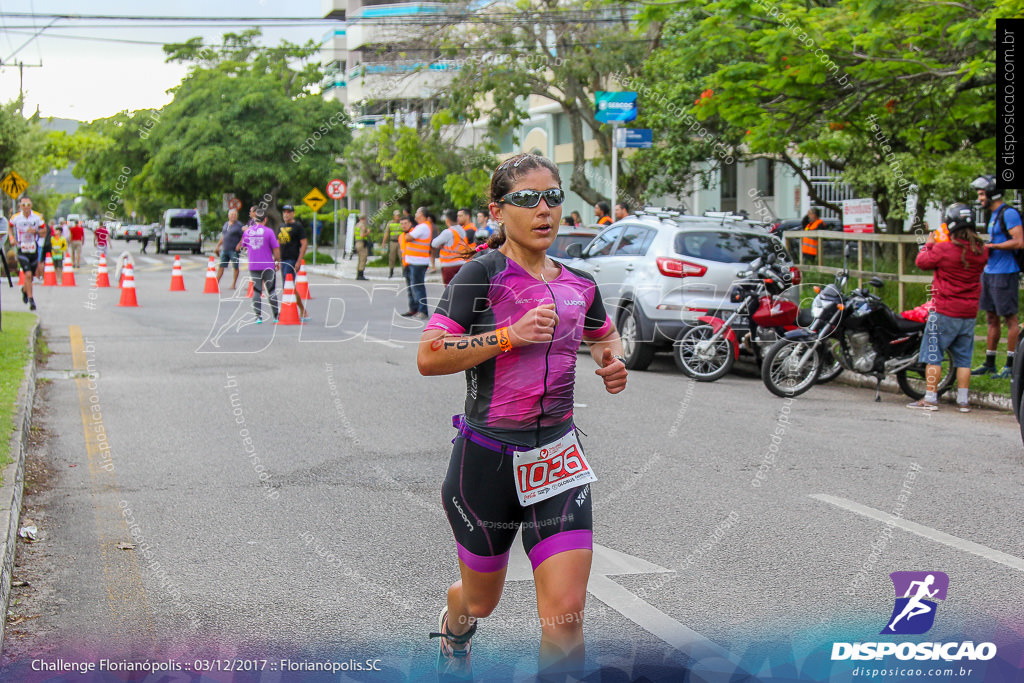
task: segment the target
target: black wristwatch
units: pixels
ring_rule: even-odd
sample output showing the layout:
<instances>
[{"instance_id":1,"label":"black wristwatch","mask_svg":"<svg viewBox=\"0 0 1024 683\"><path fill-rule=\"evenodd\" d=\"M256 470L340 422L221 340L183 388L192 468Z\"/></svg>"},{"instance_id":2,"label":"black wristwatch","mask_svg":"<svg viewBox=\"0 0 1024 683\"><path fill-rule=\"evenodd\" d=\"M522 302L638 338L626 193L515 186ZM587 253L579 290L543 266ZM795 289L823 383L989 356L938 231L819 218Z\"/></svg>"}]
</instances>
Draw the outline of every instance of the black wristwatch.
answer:
<instances>
[{"instance_id":1,"label":"black wristwatch","mask_svg":"<svg viewBox=\"0 0 1024 683\"><path fill-rule=\"evenodd\" d=\"M626 365L626 361L625 357L618 355L613 355L613 358L620 361L625 365Z\"/></svg>"}]
</instances>

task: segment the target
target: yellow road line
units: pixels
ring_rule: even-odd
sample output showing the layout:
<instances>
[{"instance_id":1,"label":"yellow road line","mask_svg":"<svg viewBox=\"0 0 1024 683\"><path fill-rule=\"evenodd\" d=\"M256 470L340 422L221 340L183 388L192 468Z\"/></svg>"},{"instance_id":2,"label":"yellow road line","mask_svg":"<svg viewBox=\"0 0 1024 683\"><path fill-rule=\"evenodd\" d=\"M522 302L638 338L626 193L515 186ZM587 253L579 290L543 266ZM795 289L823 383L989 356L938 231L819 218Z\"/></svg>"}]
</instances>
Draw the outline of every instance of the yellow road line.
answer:
<instances>
[{"instance_id":1,"label":"yellow road line","mask_svg":"<svg viewBox=\"0 0 1024 683\"><path fill-rule=\"evenodd\" d=\"M118 544L132 541L119 502L121 498L118 487L115 466L103 419L95 366L89 362L86 345L79 326L70 326L70 341L74 370L89 375L76 378L86 450L91 481L91 494L97 527L97 536L102 556L109 610L116 633L129 637L145 637L150 644L155 641L150 611L135 551L119 549Z\"/></svg>"}]
</instances>

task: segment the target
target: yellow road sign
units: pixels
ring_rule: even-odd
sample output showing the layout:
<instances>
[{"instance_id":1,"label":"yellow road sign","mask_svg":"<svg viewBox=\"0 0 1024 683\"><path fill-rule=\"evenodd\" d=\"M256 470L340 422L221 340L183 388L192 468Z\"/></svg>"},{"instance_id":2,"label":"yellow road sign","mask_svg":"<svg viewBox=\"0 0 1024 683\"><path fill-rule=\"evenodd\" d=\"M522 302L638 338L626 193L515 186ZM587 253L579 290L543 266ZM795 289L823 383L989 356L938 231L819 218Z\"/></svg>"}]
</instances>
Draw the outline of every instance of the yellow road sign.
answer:
<instances>
[{"instance_id":1,"label":"yellow road sign","mask_svg":"<svg viewBox=\"0 0 1024 683\"><path fill-rule=\"evenodd\" d=\"M28 186L28 182L15 172L11 170L0 182L0 187L12 198L16 198L23 193Z\"/></svg>"},{"instance_id":2,"label":"yellow road sign","mask_svg":"<svg viewBox=\"0 0 1024 683\"><path fill-rule=\"evenodd\" d=\"M326 203L327 199L318 188L314 187L303 199L304 203L312 209L315 213Z\"/></svg>"}]
</instances>

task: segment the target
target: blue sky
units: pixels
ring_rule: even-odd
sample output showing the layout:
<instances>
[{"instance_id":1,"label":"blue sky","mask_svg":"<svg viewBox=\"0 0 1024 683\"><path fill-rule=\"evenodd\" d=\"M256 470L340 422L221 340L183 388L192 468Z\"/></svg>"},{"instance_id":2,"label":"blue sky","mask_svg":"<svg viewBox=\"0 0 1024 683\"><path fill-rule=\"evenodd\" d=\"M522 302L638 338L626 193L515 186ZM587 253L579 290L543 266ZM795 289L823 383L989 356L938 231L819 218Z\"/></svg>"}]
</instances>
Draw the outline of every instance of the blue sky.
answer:
<instances>
[{"instance_id":1,"label":"blue sky","mask_svg":"<svg viewBox=\"0 0 1024 683\"><path fill-rule=\"evenodd\" d=\"M161 46L107 42L103 39L121 39L165 43L202 35L207 43L218 43L223 32L243 30L244 25L172 27L149 27L127 26L121 20L116 28L99 28L97 22L60 20L12 56L10 63L43 64L42 68L24 68L25 114L36 111L37 105L42 115L87 121L112 115L120 111L162 106L172 99L165 91L179 83L185 72L185 66L165 63ZM217 17L307 17L320 19L323 15L322 0L188 0L169 3L146 3L108 0L73 1L21 0L0 0L0 14L16 12L55 13L83 13L102 15ZM0 16L0 57L5 66L0 71L0 102L16 98L19 86L18 68L8 65L8 58L39 29L47 25L49 19ZM276 44L281 38L300 43L312 38L318 42L332 26L326 19L321 25L264 28L264 44ZM100 40L77 40L57 36L83 36Z\"/></svg>"}]
</instances>

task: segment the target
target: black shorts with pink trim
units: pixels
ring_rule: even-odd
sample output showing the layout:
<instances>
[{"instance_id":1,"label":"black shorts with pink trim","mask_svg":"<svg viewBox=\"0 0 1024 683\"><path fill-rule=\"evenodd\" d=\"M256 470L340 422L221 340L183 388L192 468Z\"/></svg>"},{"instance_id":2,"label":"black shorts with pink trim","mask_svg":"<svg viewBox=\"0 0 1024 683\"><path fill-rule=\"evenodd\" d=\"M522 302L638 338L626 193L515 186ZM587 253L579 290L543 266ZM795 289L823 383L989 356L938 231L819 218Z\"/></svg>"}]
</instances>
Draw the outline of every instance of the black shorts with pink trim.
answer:
<instances>
[{"instance_id":1,"label":"black shorts with pink trim","mask_svg":"<svg viewBox=\"0 0 1024 683\"><path fill-rule=\"evenodd\" d=\"M474 571L486 573L500 570L507 566L509 553L518 529L523 528L523 545L534 570L546 559L561 552L577 549L593 550L593 523L590 484L569 489L557 495L524 508L520 505L514 480L513 467L514 446L492 448L498 444L480 445L461 433L455 440L449 467L442 488L442 498L447 517L456 539L459 559Z\"/></svg>"}]
</instances>

